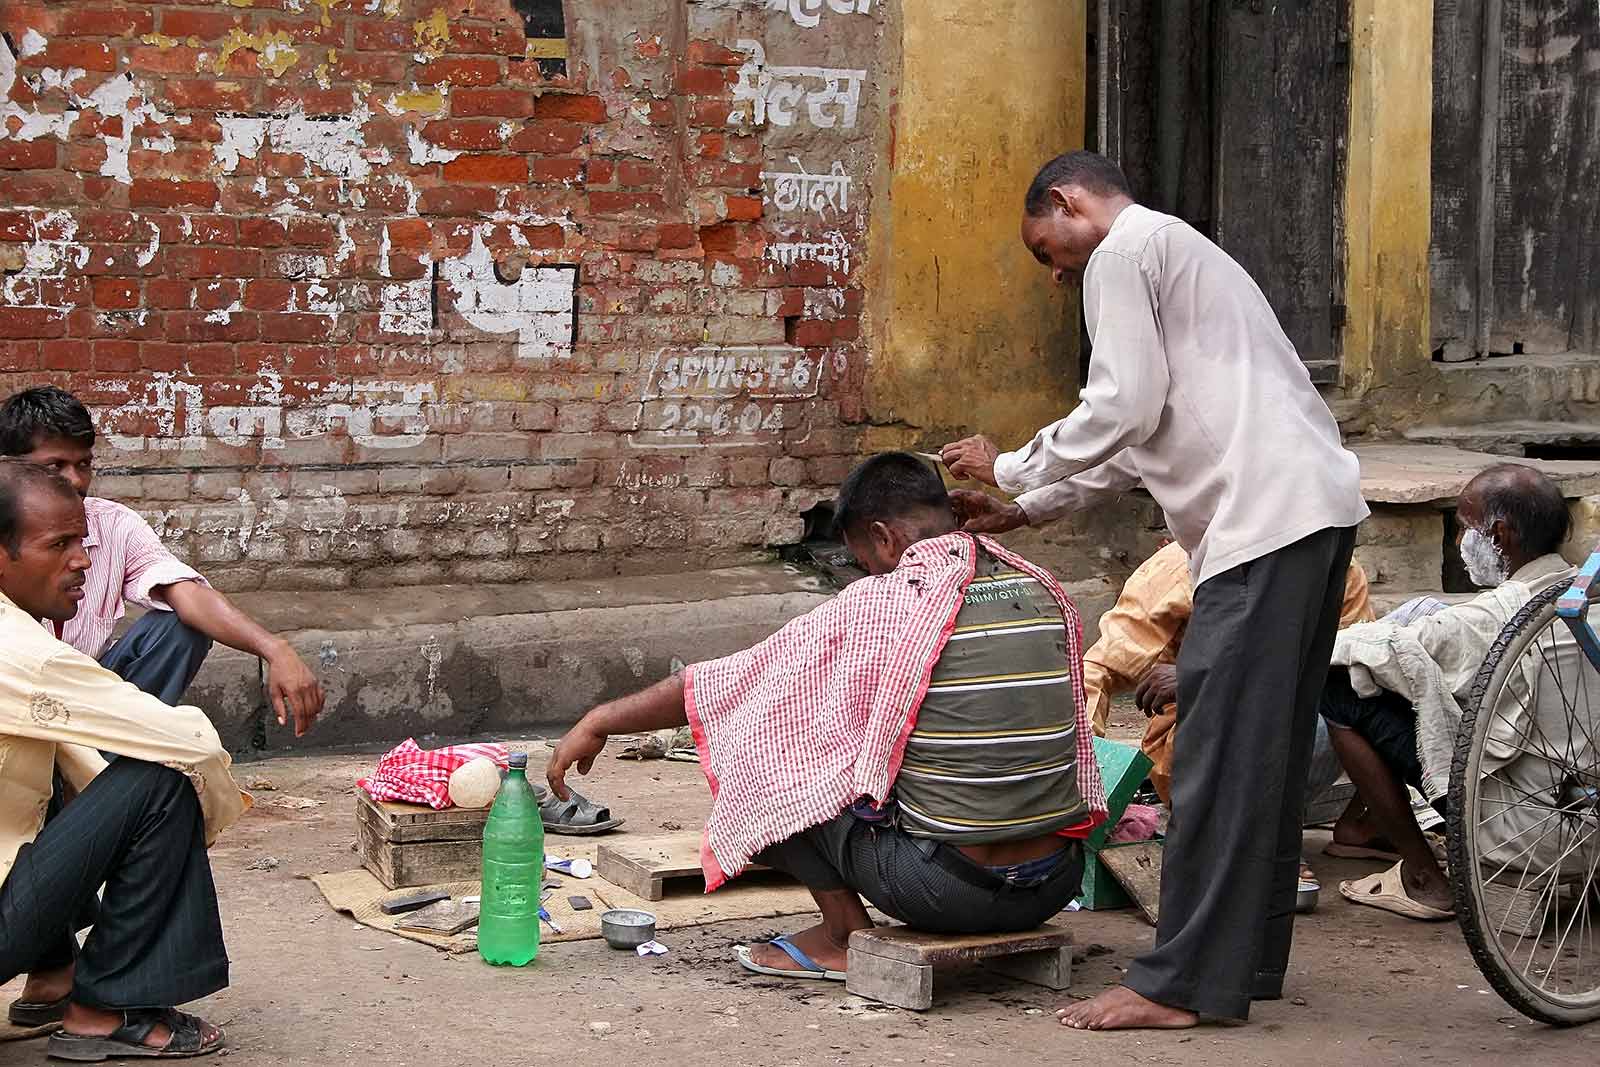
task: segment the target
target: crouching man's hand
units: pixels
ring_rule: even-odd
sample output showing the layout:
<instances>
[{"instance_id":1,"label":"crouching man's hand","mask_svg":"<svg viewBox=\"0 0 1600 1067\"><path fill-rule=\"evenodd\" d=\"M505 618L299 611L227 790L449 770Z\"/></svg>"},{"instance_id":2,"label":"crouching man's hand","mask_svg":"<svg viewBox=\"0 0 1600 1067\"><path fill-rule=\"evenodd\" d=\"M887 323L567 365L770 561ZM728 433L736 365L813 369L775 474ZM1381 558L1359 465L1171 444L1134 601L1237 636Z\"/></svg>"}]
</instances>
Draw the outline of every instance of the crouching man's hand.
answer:
<instances>
[{"instance_id":1,"label":"crouching man's hand","mask_svg":"<svg viewBox=\"0 0 1600 1067\"><path fill-rule=\"evenodd\" d=\"M1166 706L1175 702L1177 698L1177 686L1176 667L1171 664L1158 664L1149 670L1139 684L1135 692L1135 704L1148 716L1153 716L1161 712Z\"/></svg>"},{"instance_id":2,"label":"crouching man's hand","mask_svg":"<svg viewBox=\"0 0 1600 1067\"><path fill-rule=\"evenodd\" d=\"M566 772L575 765L580 775L587 775L606 743L608 736L588 724L595 714L591 712L565 735L558 744L547 765L546 774L549 785L554 794L563 800L569 799L570 795L565 783Z\"/></svg>"},{"instance_id":3,"label":"crouching man's hand","mask_svg":"<svg viewBox=\"0 0 1600 1067\"><path fill-rule=\"evenodd\" d=\"M1025 511L1016 503L1003 501L983 492L972 490L954 489L949 494L953 510L964 531L971 533L993 534L1006 532L1029 524L1029 519Z\"/></svg>"}]
</instances>

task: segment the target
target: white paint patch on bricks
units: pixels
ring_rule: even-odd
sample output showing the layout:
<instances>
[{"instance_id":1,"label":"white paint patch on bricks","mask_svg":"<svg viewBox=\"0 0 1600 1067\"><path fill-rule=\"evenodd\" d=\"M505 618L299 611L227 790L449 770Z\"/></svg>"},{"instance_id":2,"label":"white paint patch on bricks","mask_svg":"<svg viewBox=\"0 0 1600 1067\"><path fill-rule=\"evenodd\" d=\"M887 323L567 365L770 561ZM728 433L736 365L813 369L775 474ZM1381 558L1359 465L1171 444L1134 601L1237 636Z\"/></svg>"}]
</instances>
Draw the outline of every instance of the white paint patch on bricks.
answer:
<instances>
[{"instance_id":1,"label":"white paint patch on bricks","mask_svg":"<svg viewBox=\"0 0 1600 1067\"><path fill-rule=\"evenodd\" d=\"M306 115L300 106L289 112L266 116L217 116L223 138L211 151L225 173L234 173L241 158L254 159L267 144L277 153L301 155L310 164L331 175L359 182L370 176L374 165L385 165L393 160L386 148L368 149L363 128L372 115L371 109L352 93L352 111L347 115L330 117Z\"/></svg>"},{"instance_id":2,"label":"white paint patch on bricks","mask_svg":"<svg viewBox=\"0 0 1600 1067\"><path fill-rule=\"evenodd\" d=\"M455 297L455 310L473 327L494 334L516 333L518 359L546 360L571 357L575 316L576 267L567 266L545 267L525 266L515 281L502 281L480 227L474 227L471 247L466 255L440 262L438 275Z\"/></svg>"}]
</instances>

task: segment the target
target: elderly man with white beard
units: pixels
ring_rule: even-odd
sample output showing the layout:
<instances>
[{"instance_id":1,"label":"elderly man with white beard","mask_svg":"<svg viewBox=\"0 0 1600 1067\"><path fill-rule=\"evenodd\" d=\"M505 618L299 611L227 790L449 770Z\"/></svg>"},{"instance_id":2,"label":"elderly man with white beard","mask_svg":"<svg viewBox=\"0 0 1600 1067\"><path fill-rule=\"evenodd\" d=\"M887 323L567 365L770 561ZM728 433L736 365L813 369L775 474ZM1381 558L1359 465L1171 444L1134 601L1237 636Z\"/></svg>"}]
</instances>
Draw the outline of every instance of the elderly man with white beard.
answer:
<instances>
[{"instance_id":1,"label":"elderly man with white beard","mask_svg":"<svg viewBox=\"0 0 1600 1067\"><path fill-rule=\"evenodd\" d=\"M1571 525L1562 491L1541 472L1522 465L1502 464L1481 471L1460 493L1457 504L1461 555L1471 581L1487 591L1467 603L1449 606L1431 600L1400 622L1400 612L1380 621L1352 626L1339 634L1320 709L1339 759L1368 805L1368 818L1402 856L1399 864L1377 875L1340 884L1346 898L1413 919L1442 920L1454 917L1450 883L1417 823L1406 788L1414 785L1439 808L1444 804L1450 776L1450 751L1424 738L1453 737L1479 669L1500 632L1525 603L1576 572L1558 553ZM1419 717L1441 716L1442 729L1419 729ZM1502 712L1500 728L1516 731L1515 714Z\"/></svg>"}]
</instances>

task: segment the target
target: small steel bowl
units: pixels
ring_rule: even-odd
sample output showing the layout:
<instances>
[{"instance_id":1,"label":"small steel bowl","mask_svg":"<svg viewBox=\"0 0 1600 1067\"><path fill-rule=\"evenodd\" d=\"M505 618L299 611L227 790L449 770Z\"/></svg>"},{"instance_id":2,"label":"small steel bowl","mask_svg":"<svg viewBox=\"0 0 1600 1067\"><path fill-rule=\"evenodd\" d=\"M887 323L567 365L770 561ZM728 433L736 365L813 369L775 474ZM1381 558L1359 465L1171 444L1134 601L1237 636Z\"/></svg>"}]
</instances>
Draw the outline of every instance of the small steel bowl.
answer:
<instances>
[{"instance_id":1,"label":"small steel bowl","mask_svg":"<svg viewBox=\"0 0 1600 1067\"><path fill-rule=\"evenodd\" d=\"M633 909L612 909L601 914L601 929L604 938L613 949L633 949L654 939L656 918L650 913Z\"/></svg>"},{"instance_id":2,"label":"small steel bowl","mask_svg":"<svg viewBox=\"0 0 1600 1067\"><path fill-rule=\"evenodd\" d=\"M1320 889L1319 883L1301 880L1298 884L1296 903L1296 911L1300 913L1310 913L1316 911Z\"/></svg>"}]
</instances>

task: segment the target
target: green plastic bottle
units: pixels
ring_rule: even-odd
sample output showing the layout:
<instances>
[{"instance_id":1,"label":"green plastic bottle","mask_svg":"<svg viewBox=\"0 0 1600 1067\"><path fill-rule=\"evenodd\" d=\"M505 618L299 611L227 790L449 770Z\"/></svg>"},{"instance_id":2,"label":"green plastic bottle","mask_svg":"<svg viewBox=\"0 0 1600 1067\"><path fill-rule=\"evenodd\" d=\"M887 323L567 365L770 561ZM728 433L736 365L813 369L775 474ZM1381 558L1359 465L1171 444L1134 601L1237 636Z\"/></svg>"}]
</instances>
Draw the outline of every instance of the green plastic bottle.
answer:
<instances>
[{"instance_id":1,"label":"green plastic bottle","mask_svg":"<svg viewBox=\"0 0 1600 1067\"><path fill-rule=\"evenodd\" d=\"M478 946L482 959L492 965L524 966L536 958L540 942L539 898L544 874L544 834L537 797L526 776L527 754L513 753L483 830L482 877Z\"/></svg>"}]
</instances>

